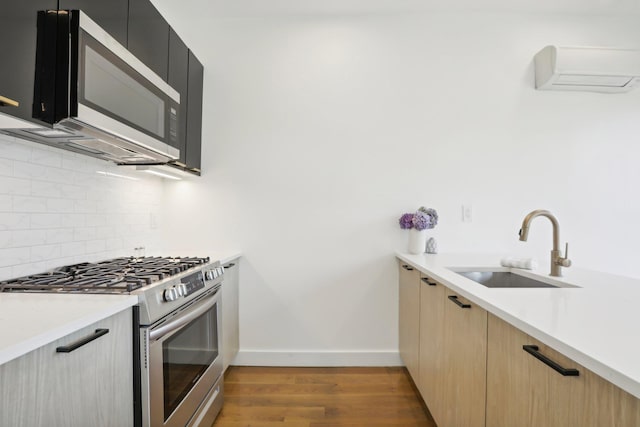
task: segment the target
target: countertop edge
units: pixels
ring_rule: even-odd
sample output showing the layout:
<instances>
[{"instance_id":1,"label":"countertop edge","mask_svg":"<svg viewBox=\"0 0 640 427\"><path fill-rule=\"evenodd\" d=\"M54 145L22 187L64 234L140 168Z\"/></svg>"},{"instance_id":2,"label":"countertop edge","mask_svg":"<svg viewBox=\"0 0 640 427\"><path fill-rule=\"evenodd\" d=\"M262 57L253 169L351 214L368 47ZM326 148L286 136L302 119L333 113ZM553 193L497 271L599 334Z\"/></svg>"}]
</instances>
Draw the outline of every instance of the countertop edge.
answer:
<instances>
[{"instance_id":1,"label":"countertop edge","mask_svg":"<svg viewBox=\"0 0 640 427\"><path fill-rule=\"evenodd\" d=\"M437 273L440 267L431 269L409 258L403 252L395 251L395 257L409 264L423 273L428 275L481 307L497 317L534 338L558 351L596 374L627 392L640 399L640 382L623 374L610 365L606 364L587 354L567 344L553 335L541 330L521 319L495 306L481 297L458 286L450 280Z\"/></svg>"},{"instance_id":2,"label":"countertop edge","mask_svg":"<svg viewBox=\"0 0 640 427\"><path fill-rule=\"evenodd\" d=\"M243 256L241 252L230 252L231 255L226 255L223 257L218 259L223 266L228 263L230 262L238 259L242 257Z\"/></svg>"},{"instance_id":3,"label":"countertop edge","mask_svg":"<svg viewBox=\"0 0 640 427\"><path fill-rule=\"evenodd\" d=\"M42 333L31 337L9 347L0 350L0 365L7 363L28 353L101 320L111 316L135 305L138 303L138 297L134 295L128 295L127 298L120 298L116 301L99 310L75 319L55 328L49 329Z\"/></svg>"}]
</instances>

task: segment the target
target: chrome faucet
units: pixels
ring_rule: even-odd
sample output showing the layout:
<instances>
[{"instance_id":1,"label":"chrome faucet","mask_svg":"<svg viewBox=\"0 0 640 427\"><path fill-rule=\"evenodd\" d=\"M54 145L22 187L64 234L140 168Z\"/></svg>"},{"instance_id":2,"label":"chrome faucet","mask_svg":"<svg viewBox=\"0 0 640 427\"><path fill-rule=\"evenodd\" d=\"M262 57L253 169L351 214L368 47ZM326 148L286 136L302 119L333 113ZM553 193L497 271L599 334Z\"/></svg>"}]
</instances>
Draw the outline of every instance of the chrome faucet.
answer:
<instances>
[{"instance_id":1,"label":"chrome faucet","mask_svg":"<svg viewBox=\"0 0 640 427\"><path fill-rule=\"evenodd\" d=\"M539 216L545 216L551 221L553 228L553 248L551 252L551 269L550 276L562 277L561 267L570 267L572 262L568 258L568 242L566 245L564 257L563 258L559 249L559 223L553 214L546 210L534 210L525 217L522 224L522 227L519 232L519 241L527 241L530 224L533 219Z\"/></svg>"}]
</instances>

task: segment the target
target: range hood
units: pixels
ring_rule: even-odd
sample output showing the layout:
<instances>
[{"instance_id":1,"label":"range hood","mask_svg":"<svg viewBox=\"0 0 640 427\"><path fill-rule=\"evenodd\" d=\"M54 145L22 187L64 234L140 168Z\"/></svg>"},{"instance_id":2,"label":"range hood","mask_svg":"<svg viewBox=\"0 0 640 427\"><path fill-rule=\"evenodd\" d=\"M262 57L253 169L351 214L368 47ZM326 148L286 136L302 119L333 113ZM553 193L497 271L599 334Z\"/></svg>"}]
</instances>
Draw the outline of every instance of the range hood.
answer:
<instances>
[{"instance_id":1,"label":"range hood","mask_svg":"<svg viewBox=\"0 0 640 427\"><path fill-rule=\"evenodd\" d=\"M180 153L178 149L159 142L153 146L147 146L141 143L124 138L103 129L95 128L85 123L70 118L56 124L50 128L26 126L20 128L0 129L1 133L94 157L110 161L122 165L150 165L165 164L178 158Z\"/></svg>"},{"instance_id":2,"label":"range hood","mask_svg":"<svg viewBox=\"0 0 640 427\"><path fill-rule=\"evenodd\" d=\"M178 141L178 117L180 113L180 94L80 10L50 10L38 12L38 30L32 116L35 124L7 127L0 120L1 132L14 136L126 165L153 165L164 164L179 158Z\"/></svg>"}]
</instances>

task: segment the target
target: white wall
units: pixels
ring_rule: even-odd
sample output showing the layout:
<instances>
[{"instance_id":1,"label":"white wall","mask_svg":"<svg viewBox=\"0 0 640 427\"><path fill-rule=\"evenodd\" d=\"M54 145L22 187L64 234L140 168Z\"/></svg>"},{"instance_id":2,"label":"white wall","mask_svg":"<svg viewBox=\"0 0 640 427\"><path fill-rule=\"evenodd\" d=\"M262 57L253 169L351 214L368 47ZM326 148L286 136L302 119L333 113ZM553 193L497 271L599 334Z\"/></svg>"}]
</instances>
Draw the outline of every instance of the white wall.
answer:
<instances>
[{"instance_id":1,"label":"white wall","mask_svg":"<svg viewBox=\"0 0 640 427\"><path fill-rule=\"evenodd\" d=\"M397 274L392 252L406 248L407 234L396 226L398 217L423 205L439 210L441 222L433 232L443 252L489 252L534 256L545 261L551 248L551 229L544 219L535 220L528 243L518 242L517 233L523 217L532 209L547 208L556 214L561 224L561 240L571 242L570 254L575 266L637 276L640 201L635 195L640 176L640 91L622 95L534 91L533 55L546 44L634 46L640 38L636 20L610 17L563 17L546 14L432 14L211 20L209 15L171 21L206 66L203 141L203 175L200 180L167 186L166 239L175 250L204 253L222 248L240 248L246 256L241 287L241 360L248 363L311 361L321 352L360 352L383 363L392 363L397 349ZM461 223L461 204L473 204L473 223ZM340 360L340 354L322 360Z\"/></svg>"},{"instance_id":2,"label":"white wall","mask_svg":"<svg viewBox=\"0 0 640 427\"><path fill-rule=\"evenodd\" d=\"M133 174L111 163L0 134L0 280L36 273L40 273L52 268L87 261L94 261L135 254L133 248L143 246L147 255L161 253L161 237L158 219L152 228L151 215L158 217L163 199L163 188L161 180ZM135 176L135 181L104 175L96 172Z\"/></svg>"}]
</instances>

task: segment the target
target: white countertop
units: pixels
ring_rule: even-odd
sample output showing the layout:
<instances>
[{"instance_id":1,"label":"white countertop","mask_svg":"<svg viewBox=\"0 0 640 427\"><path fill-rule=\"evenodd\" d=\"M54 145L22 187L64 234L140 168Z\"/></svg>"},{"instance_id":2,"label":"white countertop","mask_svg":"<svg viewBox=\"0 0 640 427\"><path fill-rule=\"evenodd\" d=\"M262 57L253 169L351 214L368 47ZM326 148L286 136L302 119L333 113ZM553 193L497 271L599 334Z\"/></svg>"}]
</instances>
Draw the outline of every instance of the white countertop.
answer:
<instances>
[{"instance_id":1,"label":"white countertop","mask_svg":"<svg viewBox=\"0 0 640 427\"><path fill-rule=\"evenodd\" d=\"M223 266L227 264L232 261L236 260L242 256L242 253L239 251L222 251L218 252L215 252L210 256L211 260L219 260Z\"/></svg>"},{"instance_id":2,"label":"white countertop","mask_svg":"<svg viewBox=\"0 0 640 427\"><path fill-rule=\"evenodd\" d=\"M640 341L639 337L640 317L640 280L572 267L563 269L564 278L550 278L548 270L523 271L535 274L546 281L551 280L579 287L555 288L487 288L446 268L476 267L480 268L500 267L500 257L496 255L450 254L426 254L414 255L403 253L395 253L398 258L410 264L422 272L531 336L561 352L575 361L640 399Z\"/></svg>"},{"instance_id":3,"label":"white countertop","mask_svg":"<svg viewBox=\"0 0 640 427\"><path fill-rule=\"evenodd\" d=\"M0 293L0 365L89 325L126 309L138 303L138 297L129 295L99 295L12 293Z\"/></svg>"}]
</instances>

